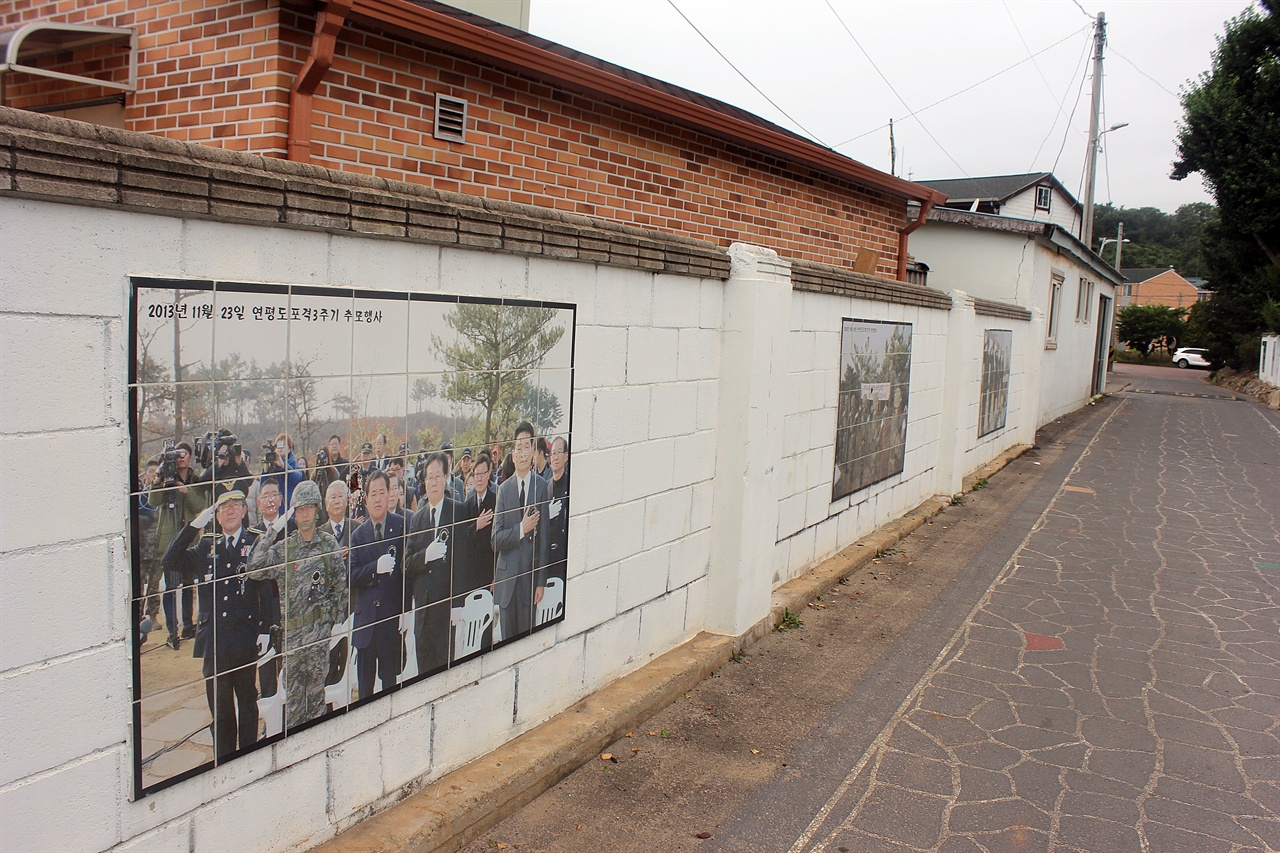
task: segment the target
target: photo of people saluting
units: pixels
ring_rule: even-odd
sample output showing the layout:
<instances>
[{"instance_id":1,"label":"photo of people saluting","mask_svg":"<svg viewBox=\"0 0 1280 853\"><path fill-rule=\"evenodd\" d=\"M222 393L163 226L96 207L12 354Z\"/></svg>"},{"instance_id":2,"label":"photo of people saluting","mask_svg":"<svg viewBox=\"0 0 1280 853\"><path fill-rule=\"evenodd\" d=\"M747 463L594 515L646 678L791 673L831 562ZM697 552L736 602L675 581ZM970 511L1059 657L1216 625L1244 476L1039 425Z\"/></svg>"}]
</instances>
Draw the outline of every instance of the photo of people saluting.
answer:
<instances>
[{"instance_id":1,"label":"photo of people saluting","mask_svg":"<svg viewBox=\"0 0 1280 853\"><path fill-rule=\"evenodd\" d=\"M136 478L130 483L134 577L135 753L139 797L389 692L404 688L563 618L567 561L569 402L572 397L572 306L471 300L422 294L330 295L324 287L135 280L134 358L130 386Z\"/></svg>"}]
</instances>

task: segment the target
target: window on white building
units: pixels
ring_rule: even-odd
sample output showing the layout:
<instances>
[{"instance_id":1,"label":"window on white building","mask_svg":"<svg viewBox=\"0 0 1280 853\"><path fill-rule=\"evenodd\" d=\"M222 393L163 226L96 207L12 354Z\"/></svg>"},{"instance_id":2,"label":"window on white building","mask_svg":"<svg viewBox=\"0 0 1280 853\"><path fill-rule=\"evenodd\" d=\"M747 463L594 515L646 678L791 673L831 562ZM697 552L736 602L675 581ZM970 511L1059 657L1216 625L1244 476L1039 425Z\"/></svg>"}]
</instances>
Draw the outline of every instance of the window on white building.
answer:
<instances>
[{"instance_id":1,"label":"window on white building","mask_svg":"<svg viewBox=\"0 0 1280 853\"><path fill-rule=\"evenodd\" d=\"M1049 211L1051 207L1052 189L1050 186L1037 186L1035 192L1035 206L1037 210Z\"/></svg>"},{"instance_id":2,"label":"window on white building","mask_svg":"<svg viewBox=\"0 0 1280 853\"><path fill-rule=\"evenodd\" d=\"M1076 322L1087 324L1091 321L1091 308L1095 293L1095 283L1082 278L1079 282L1079 288L1076 312Z\"/></svg>"},{"instance_id":3,"label":"window on white building","mask_svg":"<svg viewBox=\"0 0 1280 853\"><path fill-rule=\"evenodd\" d=\"M1048 319L1045 349L1056 349L1057 343L1061 296L1065 278L1061 274L1053 273L1051 281L1051 289L1048 310Z\"/></svg>"}]
</instances>

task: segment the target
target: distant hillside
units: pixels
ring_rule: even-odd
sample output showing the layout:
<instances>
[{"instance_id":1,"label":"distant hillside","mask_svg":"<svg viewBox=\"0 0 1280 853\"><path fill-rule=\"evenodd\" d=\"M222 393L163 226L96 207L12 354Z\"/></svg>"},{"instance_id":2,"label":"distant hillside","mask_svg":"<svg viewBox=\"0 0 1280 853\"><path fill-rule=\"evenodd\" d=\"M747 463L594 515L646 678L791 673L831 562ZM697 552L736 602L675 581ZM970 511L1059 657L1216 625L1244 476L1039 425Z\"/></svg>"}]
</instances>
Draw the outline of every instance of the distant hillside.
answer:
<instances>
[{"instance_id":1,"label":"distant hillside","mask_svg":"<svg viewBox=\"0 0 1280 853\"><path fill-rule=\"evenodd\" d=\"M1124 268L1152 268L1174 266L1183 277L1203 277L1208 274L1201 246L1201 238L1207 224L1217 221L1217 208L1212 204L1200 202L1180 206L1174 215L1152 207L1129 208L1100 205L1095 208L1094 250L1103 237L1116 238L1119 223L1124 222L1124 237L1132 242L1124 244L1121 260ZM1108 243L1101 256L1112 264L1115 259L1115 243Z\"/></svg>"}]
</instances>

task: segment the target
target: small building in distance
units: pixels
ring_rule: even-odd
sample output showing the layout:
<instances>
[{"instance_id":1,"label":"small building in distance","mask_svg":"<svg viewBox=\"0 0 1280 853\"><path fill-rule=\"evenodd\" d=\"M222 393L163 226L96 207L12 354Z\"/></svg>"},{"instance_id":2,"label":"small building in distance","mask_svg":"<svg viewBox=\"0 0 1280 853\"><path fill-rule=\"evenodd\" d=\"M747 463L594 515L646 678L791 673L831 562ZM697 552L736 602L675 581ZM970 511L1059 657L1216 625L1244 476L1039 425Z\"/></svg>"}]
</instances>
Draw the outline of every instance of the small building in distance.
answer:
<instances>
[{"instance_id":1,"label":"small building in distance","mask_svg":"<svg viewBox=\"0 0 1280 853\"><path fill-rule=\"evenodd\" d=\"M1078 236L1082 219L1082 205L1065 188L1051 172L923 181L918 182L949 195L947 200L941 207L1031 221L1052 223Z\"/></svg>"},{"instance_id":2,"label":"small building in distance","mask_svg":"<svg viewBox=\"0 0 1280 853\"><path fill-rule=\"evenodd\" d=\"M1162 268L1133 268L1120 270L1126 281L1125 287L1128 295L1127 305L1163 305L1175 308L1188 308L1200 301L1206 301L1209 293L1182 276L1172 267Z\"/></svg>"}]
</instances>

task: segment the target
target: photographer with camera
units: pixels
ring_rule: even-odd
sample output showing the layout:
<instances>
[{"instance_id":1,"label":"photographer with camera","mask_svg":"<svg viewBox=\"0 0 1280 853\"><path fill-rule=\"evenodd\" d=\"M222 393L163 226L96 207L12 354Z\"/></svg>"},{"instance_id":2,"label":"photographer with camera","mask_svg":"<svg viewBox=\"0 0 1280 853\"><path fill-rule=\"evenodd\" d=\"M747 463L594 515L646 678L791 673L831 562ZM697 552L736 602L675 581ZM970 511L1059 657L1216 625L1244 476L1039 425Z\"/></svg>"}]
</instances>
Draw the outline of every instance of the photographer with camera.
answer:
<instances>
[{"instance_id":1,"label":"photographer with camera","mask_svg":"<svg viewBox=\"0 0 1280 853\"><path fill-rule=\"evenodd\" d=\"M224 428L215 433L207 432L203 439L197 438L195 444L195 458L205 469L198 482L212 485L208 498L215 503L223 494L235 490L247 496L253 480L252 473L244 462L242 446L237 436Z\"/></svg>"},{"instance_id":2,"label":"photographer with camera","mask_svg":"<svg viewBox=\"0 0 1280 853\"><path fill-rule=\"evenodd\" d=\"M334 464L328 445L323 445L316 451L314 468L312 469L310 479L316 483L323 495L328 496L330 485L335 482L341 482L345 479L339 472L338 466ZM332 520L328 513L327 504L326 504L324 521Z\"/></svg>"},{"instance_id":3,"label":"photographer with camera","mask_svg":"<svg viewBox=\"0 0 1280 853\"><path fill-rule=\"evenodd\" d=\"M260 483L273 478L280 487L285 500L285 505L291 505L293 491L306 477L295 456L293 440L283 432L278 435L273 443L263 443L263 469Z\"/></svg>"},{"instance_id":4,"label":"photographer with camera","mask_svg":"<svg viewBox=\"0 0 1280 853\"><path fill-rule=\"evenodd\" d=\"M147 503L157 511L156 532L157 548L167 550L182 529L203 512L207 505L205 491L191 467L194 451L191 445L185 441L175 445L172 440L166 440L157 470L155 482L147 493ZM168 630L167 646L175 650L179 649L182 640L194 638L194 578L184 576L181 572L165 568L163 604L165 626ZM181 629L179 629L179 598L181 602Z\"/></svg>"}]
</instances>

